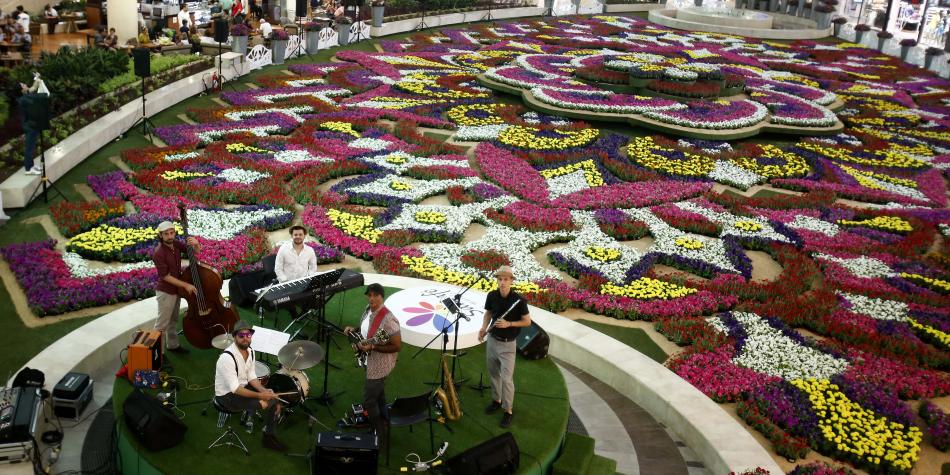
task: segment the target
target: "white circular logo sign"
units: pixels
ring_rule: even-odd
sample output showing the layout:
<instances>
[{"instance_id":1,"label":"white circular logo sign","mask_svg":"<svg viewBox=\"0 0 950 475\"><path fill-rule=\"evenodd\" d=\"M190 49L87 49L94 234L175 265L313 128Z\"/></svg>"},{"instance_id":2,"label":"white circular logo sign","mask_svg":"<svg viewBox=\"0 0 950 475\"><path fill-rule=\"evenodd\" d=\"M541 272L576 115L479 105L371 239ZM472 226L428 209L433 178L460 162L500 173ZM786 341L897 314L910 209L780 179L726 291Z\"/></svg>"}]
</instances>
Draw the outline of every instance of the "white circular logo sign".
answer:
<instances>
[{"instance_id":1,"label":"white circular logo sign","mask_svg":"<svg viewBox=\"0 0 950 475\"><path fill-rule=\"evenodd\" d=\"M479 345L478 334L484 314L484 306L487 294L469 289L461 298L459 308L463 316L458 322L457 328L453 323L456 317L442 302L447 299L454 300L455 296L465 288L445 285L432 285L401 290L386 298L385 305L400 322L402 341L421 348L445 329L450 339L447 348L452 349L457 331L458 335L458 349ZM429 347L433 349L441 348L441 341L437 340ZM363 328L364 336L367 329Z\"/></svg>"}]
</instances>

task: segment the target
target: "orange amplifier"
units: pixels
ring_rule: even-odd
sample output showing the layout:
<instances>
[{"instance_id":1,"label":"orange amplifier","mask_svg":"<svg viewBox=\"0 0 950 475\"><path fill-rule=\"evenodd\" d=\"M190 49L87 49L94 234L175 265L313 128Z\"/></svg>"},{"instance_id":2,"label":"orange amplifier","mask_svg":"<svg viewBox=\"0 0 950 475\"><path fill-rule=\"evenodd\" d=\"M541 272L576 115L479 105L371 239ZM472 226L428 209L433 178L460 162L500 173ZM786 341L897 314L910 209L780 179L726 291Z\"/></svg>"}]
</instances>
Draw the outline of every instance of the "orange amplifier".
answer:
<instances>
[{"instance_id":1,"label":"orange amplifier","mask_svg":"<svg viewBox=\"0 0 950 475\"><path fill-rule=\"evenodd\" d=\"M128 359L127 363L129 380L132 381L136 370L161 370L163 363L163 357L164 347L163 343L162 332L158 330L140 330L136 331L131 342L128 347Z\"/></svg>"}]
</instances>

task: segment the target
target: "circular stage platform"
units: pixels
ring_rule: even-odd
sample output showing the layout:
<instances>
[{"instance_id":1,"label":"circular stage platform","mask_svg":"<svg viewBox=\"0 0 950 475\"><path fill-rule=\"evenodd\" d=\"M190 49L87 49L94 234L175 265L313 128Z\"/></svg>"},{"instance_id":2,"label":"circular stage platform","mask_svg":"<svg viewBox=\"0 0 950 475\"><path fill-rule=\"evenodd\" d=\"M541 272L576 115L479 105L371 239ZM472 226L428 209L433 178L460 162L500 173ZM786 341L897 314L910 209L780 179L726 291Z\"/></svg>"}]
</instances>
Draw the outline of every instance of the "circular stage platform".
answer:
<instances>
[{"instance_id":1,"label":"circular stage platform","mask_svg":"<svg viewBox=\"0 0 950 475\"><path fill-rule=\"evenodd\" d=\"M216 426L217 412L207 405L213 393L214 365L220 350L198 350L185 343L191 351L190 355L166 354L166 365L172 365L171 374L183 388L178 393L179 416L188 427L183 443L165 451L149 452L135 438L122 419L122 404L134 388L123 380L115 380L113 402L117 418L122 469L124 474L187 473L311 473L308 458L284 455L261 446L262 420L256 420L252 435L235 425L238 434L250 450L250 457L233 447L218 447L206 453L206 447L224 431ZM521 474L542 473L553 463L566 430L569 413L569 398L563 377L550 358L532 361L518 357L515 376L516 393L512 431L521 452ZM341 369L329 368L327 391L335 397L329 409L313 399L306 403L319 421L309 433L307 416L299 411L277 427L277 437L295 453L306 453L314 446L317 432L338 431L337 423L353 403L361 403L364 371L356 367L352 351L343 335L336 335L329 347L329 361ZM485 367L484 344L464 349L465 356L459 359L456 376L467 378L458 391L463 417L449 425L433 424L436 448L443 441L449 442L446 459L506 431L499 426L501 414L485 415L484 408L491 402L490 389L481 392L470 387L478 384ZM386 395L388 400L417 395L433 390L427 382L438 382L441 372L439 349L425 350L415 359L418 347L404 343L394 372L387 378ZM379 474L399 473L408 453L418 453L424 461L430 458L427 423L418 423L412 428L396 427L392 429L391 464L386 468L385 453L379 453ZM365 305L362 287L335 296L327 306L327 320L340 326L357 324ZM309 397L314 398L323 393L324 367L322 363L305 371L309 379ZM260 326L256 313L241 308L241 318ZM278 328L282 329L291 321L286 312L280 312ZM275 328L273 314L265 314L265 327ZM309 335L316 331L316 325L310 324L302 333ZM276 356L269 359L276 364Z\"/></svg>"}]
</instances>

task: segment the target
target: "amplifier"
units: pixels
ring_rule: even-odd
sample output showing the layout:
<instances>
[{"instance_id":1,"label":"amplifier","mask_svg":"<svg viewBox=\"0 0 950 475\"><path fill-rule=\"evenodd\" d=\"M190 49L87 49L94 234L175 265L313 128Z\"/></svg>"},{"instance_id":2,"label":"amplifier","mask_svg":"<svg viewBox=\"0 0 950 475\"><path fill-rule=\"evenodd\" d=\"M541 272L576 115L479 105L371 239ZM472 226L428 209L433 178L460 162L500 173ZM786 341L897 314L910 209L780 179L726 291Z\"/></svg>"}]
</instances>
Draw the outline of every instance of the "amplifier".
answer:
<instances>
[{"instance_id":1,"label":"amplifier","mask_svg":"<svg viewBox=\"0 0 950 475\"><path fill-rule=\"evenodd\" d=\"M54 388L52 395L53 408L56 415L62 418L67 418L78 420L82 412L92 399L94 382L87 374L71 372L65 375Z\"/></svg>"},{"instance_id":2,"label":"amplifier","mask_svg":"<svg viewBox=\"0 0 950 475\"><path fill-rule=\"evenodd\" d=\"M9 464L17 463L27 461L32 450L32 442L16 442L14 443L0 444L0 464L6 463Z\"/></svg>"},{"instance_id":3,"label":"amplifier","mask_svg":"<svg viewBox=\"0 0 950 475\"><path fill-rule=\"evenodd\" d=\"M378 454L378 438L375 434L367 433L322 432L318 434L315 450L312 456L311 465L312 475L349 475L353 474L372 475L377 474Z\"/></svg>"},{"instance_id":4,"label":"amplifier","mask_svg":"<svg viewBox=\"0 0 950 475\"><path fill-rule=\"evenodd\" d=\"M36 434L41 405L43 401L39 388L33 387L17 387L15 388L0 388L0 443L23 442L30 441L32 436Z\"/></svg>"},{"instance_id":5,"label":"amplifier","mask_svg":"<svg viewBox=\"0 0 950 475\"><path fill-rule=\"evenodd\" d=\"M143 370L148 371L153 370L157 371L162 368L164 347L163 343L162 332L154 329L146 330L139 330L136 331L131 342L128 347L128 359L127 364L129 381L133 381L136 370Z\"/></svg>"}]
</instances>

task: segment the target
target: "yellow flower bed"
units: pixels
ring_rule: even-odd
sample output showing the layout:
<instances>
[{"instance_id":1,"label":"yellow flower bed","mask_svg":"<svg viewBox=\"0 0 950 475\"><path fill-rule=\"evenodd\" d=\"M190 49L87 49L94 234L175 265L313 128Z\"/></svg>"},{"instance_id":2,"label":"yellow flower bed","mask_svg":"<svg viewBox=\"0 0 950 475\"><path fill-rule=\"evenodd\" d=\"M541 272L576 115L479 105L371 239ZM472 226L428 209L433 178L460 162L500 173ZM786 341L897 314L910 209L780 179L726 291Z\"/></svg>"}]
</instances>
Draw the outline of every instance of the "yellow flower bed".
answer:
<instances>
[{"instance_id":1,"label":"yellow flower bed","mask_svg":"<svg viewBox=\"0 0 950 475\"><path fill-rule=\"evenodd\" d=\"M499 134L498 138L501 143L519 148L531 150L561 150L586 145L594 141L599 136L599 129L592 128L575 131L567 131L557 130L551 131L559 137L539 137L540 128L520 126L511 126Z\"/></svg>"},{"instance_id":2,"label":"yellow flower bed","mask_svg":"<svg viewBox=\"0 0 950 475\"><path fill-rule=\"evenodd\" d=\"M425 224L440 224L446 222L447 219L445 214L439 212L433 211L421 211L415 213L414 218L417 222Z\"/></svg>"},{"instance_id":3,"label":"yellow flower bed","mask_svg":"<svg viewBox=\"0 0 950 475\"><path fill-rule=\"evenodd\" d=\"M358 215L331 208L327 210L326 214L334 226L349 235L363 239L371 243L376 243L382 232L374 228L372 216Z\"/></svg>"},{"instance_id":4,"label":"yellow flower bed","mask_svg":"<svg viewBox=\"0 0 950 475\"><path fill-rule=\"evenodd\" d=\"M403 255L400 260L412 271L429 280L465 287L474 284L473 288L480 291L487 292L497 289L497 281L482 279L478 276L449 270L434 263L425 257L414 257ZM523 281L517 281L512 284L513 289L520 293L537 293L547 291L533 282Z\"/></svg>"},{"instance_id":5,"label":"yellow flower bed","mask_svg":"<svg viewBox=\"0 0 950 475\"><path fill-rule=\"evenodd\" d=\"M453 89L438 90L444 88L436 83L438 76L421 73L416 73L405 76L404 80L397 82L395 86L405 91L429 97L453 99L477 98L490 97L490 92L477 92L471 93Z\"/></svg>"},{"instance_id":6,"label":"yellow flower bed","mask_svg":"<svg viewBox=\"0 0 950 475\"><path fill-rule=\"evenodd\" d=\"M763 227L760 223L753 221L745 220L741 220L733 223L734 227L743 231L751 232L755 232L760 231Z\"/></svg>"},{"instance_id":7,"label":"yellow flower bed","mask_svg":"<svg viewBox=\"0 0 950 475\"><path fill-rule=\"evenodd\" d=\"M399 110L407 108L416 107L422 105L433 104L447 102L442 100L426 100L387 96L381 96L372 98L373 107L378 109Z\"/></svg>"},{"instance_id":8,"label":"yellow flower bed","mask_svg":"<svg viewBox=\"0 0 950 475\"><path fill-rule=\"evenodd\" d=\"M94 253L113 253L140 243L157 239L158 233L157 228L153 227L133 228L120 228L108 225L101 225L93 229L75 236L68 242L68 246ZM179 234L183 234L183 229L177 222L174 227Z\"/></svg>"},{"instance_id":9,"label":"yellow flower bed","mask_svg":"<svg viewBox=\"0 0 950 475\"><path fill-rule=\"evenodd\" d=\"M675 240L675 244L680 247L690 250L696 250L700 249L704 247L704 243L698 240L686 237L680 237Z\"/></svg>"},{"instance_id":10,"label":"yellow flower bed","mask_svg":"<svg viewBox=\"0 0 950 475\"><path fill-rule=\"evenodd\" d=\"M926 163L911 156L905 151L900 149L878 150L873 151L873 154L882 157L882 160L874 159L869 159L852 155L849 150L842 148L827 147L818 143L808 142L799 142L797 146L810 151L821 154L833 160L855 163L865 165L901 168L922 168L928 166Z\"/></svg>"},{"instance_id":11,"label":"yellow flower bed","mask_svg":"<svg viewBox=\"0 0 950 475\"><path fill-rule=\"evenodd\" d=\"M352 124L348 122L334 121L328 121L320 124L320 128L336 132L343 133L350 135L357 138L361 137L361 133L353 128Z\"/></svg>"},{"instance_id":12,"label":"yellow flower bed","mask_svg":"<svg viewBox=\"0 0 950 475\"><path fill-rule=\"evenodd\" d=\"M539 173L545 178L548 179L572 173L578 170L584 170L585 180L590 187L596 187L605 185L601 174L592 159L583 161L567 165L553 169L543 170Z\"/></svg>"},{"instance_id":13,"label":"yellow flower bed","mask_svg":"<svg viewBox=\"0 0 950 475\"><path fill-rule=\"evenodd\" d=\"M834 384L824 379L794 380L789 382L807 394L818 420L819 429L827 443L840 453L845 453L854 459L873 466L890 466L901 471L910 471L918 459L922 434L918 427L906 427L902 424L890 421L852 401Z\"/></svg>"},{"instance_id":14,"label":"yellow flower bed","mask_svg":"<svg viewBox=\"0 0 950 475\"><path fill-rule=\"evenodd\" d=\"M889 231L904 233L914 231L909 222L901 218L894 216L879 216L871 219L861 220L837 220L838 224L849 226L860 226Z\"/></svg>"},{"instance_id":15,"label":"yellow flower bed","mask_svg":"<svg viewBox=\"0 0 950 475\"><path fill-rule=\"evenodd\" d=\"M271 154L275 152L269 150L248 145L241 143L226 144L226 150L231 153L260 153Z\"/></svg>"},{"instance_id":16,"label":"yellow flower bed","mask_svg":"<svg viewBox=\"0 0 950 475\"><path fill-rule=\"evenodd\" d=\"M195 178L204 177L214 176L215 175L210 173L194 172L186 172L178 170L168 170L161 175L162 178L169 181L184 180Z\"/></svg>"},{"instance_id":17,"label":"yellow flower bed","mask_svg":"<svg viewBox=\"0 0 950 475\"><path fill-rule=\"evenodd\" d=\"M404 182L394 180L390 182L390 188L396 191L408 191L414 188L411 184Z\"/></svg>"},{"instance_id":18,"label":"yellow flower bed","mask_svg":"<svg viewBox=\"0 0 950 475\"><path fill-rule=\"evenodd\" d=\"M697 292L697 289L687 287L646 277L643 277L623 286L619 286L609 282L602 285L600 291L601 294L619 296L640 299L669 299L680 298Z\"/></svg>"},{"instance_id":19,"label":"yellow flower bed","mask_svg":"<svg viewBox=\"0 0 950 475\"><path fill-rule=\"evenodd\" d=\"M945 292L950 292L950 282L940 279L936 279L917 274L905 273L903 272L899 274L902 278L919 281L931 287L942 289Z\"/></svg>"},{"instance_id":20,"label":"yellow flower bed","mask_svg":"<svg viewBox=\"0 0 950 475\"><path fill-rule=\"evenodd\" d=\"M585 249L584 254L588 257L596 261L605 262L609 262L617 260L621 257L621 252L615 249L592 246Z\"/></svg>"},{"instance_id":21,"label":"yellow flower bed","mask_svg":"<svg viewBox=\"0 0 950 475\"><path fill-rule=\"evenodd\" d=\"M915 329L927 334L937 340L946 348L950 348L950 334L949 334L938 329L918 322L912 318L908 318L907 321L910 326Z\"/></svg>"},{"instance_id":22,"label":"yellow flower bed","mask_svg":"<svg viewBox=\"0 0 950 475\"><path fill-rule=\"evenodd\" d=\"M398 165L402 164L407 163L407 159L403 156L398 154L391 154L384 159L389 163Z\"/></svg>"},{"instance_id":23,"label":"yellow flower bed","mask_svg":"<svg viewBox=\"0 0 950 475\"><path fill-rule=\"evenodd\" d=\"M681 153L661 146L655 143L650 136L635 138L627 147L627 153L630 159L643 166L667 174L685 176L705 176L714 169L715 162L712 158L702 155L687 153ZM674 154L678 157L674 159L669 156Z\"/></svg>"},{"instance_id":24,"label":"yellow flower bed","mask_svg":"<svg viewBox=\"0 0 950 475\"><path fill-rule=\"evenodd\" d=\"M500 125L505 123L504 119L495 114L500 104L467 104L451 108L447 113L448 119L459 125L466 126L475 126ZM475 118L467 115L469 112L477 110L483 111L489 114L486 118Z\"/></svg>"},{"instance_id":25,"label":"yellow flower bed","mask_svg":"<svg viewBox=\"0 0 950 475\"><path fill-rule=\"evenodd\" d=\"M882 190L887 190L887 188L876 181L880 181L916 189L918 185L916 181L891 176L884 174L859 170L845 165L841 165L842 170L854 178L862 186L873 189Z\"/></svg>"},{"instance_id":26,"label":"yellow flower bed","mask_svg":"<svg viewBox=\"0 0 950 475\"><path fill-rule=\"evenodd\" d=\"M736 157L731 159L732 162L745 169L768 178L788 178L806 176L811 170L806 160L802 157L795 153L784 151L773 145L767 144L761 147L762 151L761 158L772 159L779 159L785 162L783 165L762 165L755 159L759 157Z\"/></svg>"}]
</instances>

